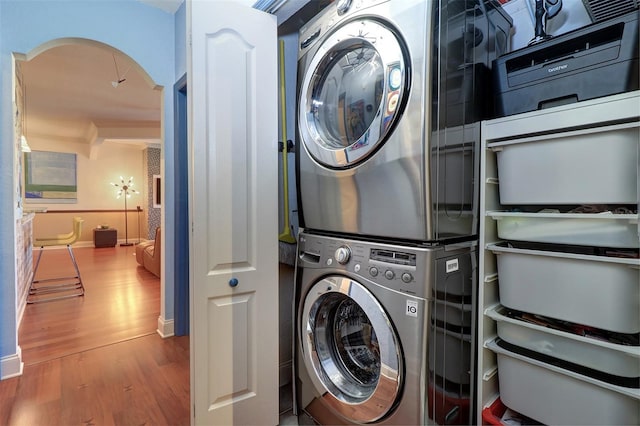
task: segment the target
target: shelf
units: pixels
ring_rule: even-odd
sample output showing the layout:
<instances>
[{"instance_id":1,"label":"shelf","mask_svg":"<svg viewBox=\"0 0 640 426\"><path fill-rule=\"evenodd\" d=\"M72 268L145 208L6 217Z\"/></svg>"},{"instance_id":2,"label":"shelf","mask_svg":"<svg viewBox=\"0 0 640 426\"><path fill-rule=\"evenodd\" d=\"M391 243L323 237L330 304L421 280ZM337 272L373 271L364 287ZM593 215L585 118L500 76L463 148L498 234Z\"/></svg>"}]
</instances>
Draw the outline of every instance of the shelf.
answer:
<instances>
[{"instance_id":1,"label":"shelf","mask_svg":"<svg viewBox=\"0 0 640 426\"><path fill-rule=\"evenodd\" d=\"M495 344L501 334L535 353L536 349L546 356L561 345L569 345L559 358L571 363L589 362L608 366L612 372L631 371L640 361L640 347L622 348L606 342L593 342L579 336L568 336L518 323L502 314L507 308L525 312L536 304L544 309L532 313L582 324L593 323L632 333L640 327L640 259L627 259L600 255L611 249L633 254L640 246L639 214L587 213L561 213L583 204L602 204L620 206L636 211L640 205L639 171L640 167L640 92L636 91L482 122L481 135L480 205L478 354L476 419L482 419L482 411L499 399L508 407L538 421L551 424L591 422L596 421L604 424L637 423L640 412L640 389L624 388L543 363L532 356L513 353ZM505 284L515 282L519 289L514 300ZM517 265L504 270L506 257L518 258ZM626 365L615 362L616 356L629 357ZM566 283L568 287L562 297L555 294ZM569 401L568 406L558 407L557 400ZM601 170L606 170L604 181L598 181ZM566 394L578 395L566 400ZM507 306L517 300L518 306Z\"/></svg>"}]
</instances>

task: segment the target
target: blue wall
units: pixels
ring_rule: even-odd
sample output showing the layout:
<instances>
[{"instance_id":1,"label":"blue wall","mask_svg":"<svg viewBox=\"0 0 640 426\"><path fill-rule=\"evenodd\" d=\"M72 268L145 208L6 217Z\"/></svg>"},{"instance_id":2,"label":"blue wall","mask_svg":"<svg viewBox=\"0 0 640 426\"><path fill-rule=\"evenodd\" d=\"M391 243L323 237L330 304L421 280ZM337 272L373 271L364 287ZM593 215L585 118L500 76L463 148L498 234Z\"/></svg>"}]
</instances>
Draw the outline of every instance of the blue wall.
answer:
<instances>
[{"instance_id":1,"label":"blue wall","mask_svg":"<svg viewBox=\"0 0 640 426\"><path fill-rule=\"evenodd\" d=\"M186 41L186 3L184 1L175 14L175 74L177 80L186 73L187 58Z\"/></svg>"},{"instance_id":2,"label":"blue wall","mask_svg":"<svg viewBox=\"0 0 640 426\"><path fill-rule=\"evenodd\" d=\"M1 122L0 145L0 242L0 338L0 359L15 354L17 347L15 277L15 222L22 213L17 207L15 192L13 128L11 92L13 74L11 52L28 54L42 44L55 39L71 37L95 40L109 45L122 51L143 67L157 85L164 86L164 135L163 158L173 159L173 85L176 80L175 36L176 22L173 15L156 8L131 0L45 0L41 1L1 0L0 5L0 114ZM165 320L172 320L174 316L173 299L173 225L174 211L172 198L174 178L171 165L167 165L165 169L165 244L165 297L163 309Z\"/></svg>"}]
</instances>

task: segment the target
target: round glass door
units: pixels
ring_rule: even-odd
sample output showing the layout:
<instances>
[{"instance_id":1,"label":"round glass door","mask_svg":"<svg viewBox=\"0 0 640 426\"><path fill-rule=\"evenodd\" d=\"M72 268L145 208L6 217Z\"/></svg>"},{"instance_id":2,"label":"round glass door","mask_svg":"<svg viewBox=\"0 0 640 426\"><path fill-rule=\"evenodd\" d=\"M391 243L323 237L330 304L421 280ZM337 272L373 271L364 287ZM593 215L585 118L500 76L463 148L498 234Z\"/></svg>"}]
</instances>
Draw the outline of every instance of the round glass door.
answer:
<instances>
[{"instance_id":1,"label":"round glass door","mask_svg":"<svg viewBox=\"0 0 640 426\"><path fill-rule=\"evenodd\" d=\"M352 166L367 158L384 140L401 111L408 81L403 48L397 36L388 28L376 21L365 19L344 25L325 40L316 51L302 82L299 115L301 138L309 154L317 161L326 166L337 168Z\"/></svg>"},{"instance_id":2,"label":"round glass door","mask_svg":"<svg viewBox=\"0 0 640 426\"><path fill-rule=\"evenodd\" d=\"M402 383L402 356L397 336L385 311L372 294L360 284L343 277L327 277L313 286L305 302L302 318L304 359L314 381L316 388L328 405L349 419L358 422L374 422L389 414L395 407Z\"/></svg>"}]
</instances>

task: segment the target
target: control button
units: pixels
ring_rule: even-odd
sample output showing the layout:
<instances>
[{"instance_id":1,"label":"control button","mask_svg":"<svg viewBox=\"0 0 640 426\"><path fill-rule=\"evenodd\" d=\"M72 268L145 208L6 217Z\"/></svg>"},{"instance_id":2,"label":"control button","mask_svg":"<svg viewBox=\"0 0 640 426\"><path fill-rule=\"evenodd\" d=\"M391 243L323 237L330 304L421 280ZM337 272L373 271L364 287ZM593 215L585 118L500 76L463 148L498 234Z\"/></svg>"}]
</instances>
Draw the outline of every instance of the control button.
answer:
<instances>
[{"instance_id":1,"label":"control button","mask_svg":"<svg viewBox=\"0 0 640 426\"><path fill-rule=\"evenodd\" d=\"M395 91L399 89L402 82L402 73L400 69L401 68L395 67L390 71L389 76L389 85L391 89Z\"/></svg>"},{"instance_id":2,"label":"control button","mask_svg":"<svg viewBox=\"0 0 640 426\"><path fill-rule=\"evenodd\" d=\"M378 274L378 269L375 267L371 267L369 270L370 275L374 277L376 277Z\"/></svg>"},{"instance_id":3,"label":"control button","mask_svg":"<svg viewBox=\"0 0 640 426\"><path fill-rule=\"evenodd\" d=\"M386 270L385 273L385 277L390 280L392 280L395 276L394 272L391 270Z\"/></svg>"},{"instance_id":4,"label":"control button","mask_svg":"<svg viewBox=\"0 0 640 426\"><path fill-rule=\"evenodd\" d=\"M304 49L308 47L314 40L320 36L321 29L319 29L301 43L300 45L301 49Z\"/></svg>"},{"instance_id":5,"label":"control button","mask_svg":"<svg viewBox=\"0 0 640 426\"><path fill-rule=\"evenodd\" d=\"M326 260L326 264L327 266L331 266L333 262L333 259L329 258Z\"/></svg>"},{"instance_id":6,"label":"control button","mask_svg":"<svg viewBox=\"0 0 640 426\"><path fill-rule=\"evenodd\" d=\"M355 264L354 268L354 272L359 272L361 268L361 265L359 264Z\"/></svg>"},{"instance_id":7,"label":"control button","mask_svg":"<svg viewBox=\"0 0 640 426\"><path fill-rule=\"evenodd\" d=\"M407 283L411 282L413 278L411 274L406 272L401 275L401 277L402 281L406 283Z\"/></svg>"},{"instance_id":8,"label":"control button","mask_svg":"<svg viewBox=\"0 0 640 426\"><path fill-rule=\"evenodd\" d=\"M353 0L338 0L337 5L337 11L339 15L342 15L348 11L351 5L352 1Z\"/></svg>"},{"instance_id":9,"label":"control button","mask_svg":"<svg viewBox=\"0 0 640 426\"><path fill-rule=\"evenodd\" d=\"M351 256L351 251L349 247L347 246L340 246L335 252L334 256L337 262L343 265L347 263L348 263L349 260Z\"/></svg>"}]
</instances>

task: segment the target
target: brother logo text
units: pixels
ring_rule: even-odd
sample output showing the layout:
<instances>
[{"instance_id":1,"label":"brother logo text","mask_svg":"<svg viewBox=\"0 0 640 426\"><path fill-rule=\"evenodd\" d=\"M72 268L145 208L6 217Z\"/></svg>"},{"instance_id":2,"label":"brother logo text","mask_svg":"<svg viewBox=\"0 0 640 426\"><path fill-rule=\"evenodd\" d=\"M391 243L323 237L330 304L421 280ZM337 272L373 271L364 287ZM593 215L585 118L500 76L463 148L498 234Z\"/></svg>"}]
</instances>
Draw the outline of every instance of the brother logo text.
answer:
<instances>
[{"instance_id":1,"label":"brother logo text","mask_svg":"<svg viewBox=\"0 0 640 426\"><path fill-rule=\"evenodd\" d=\"M551 68L548 68L548 73L552 73L558 71L566 69L569 66L565 64L563 65L559 65L555 67Z\"/></svg>"}]
</instances>

